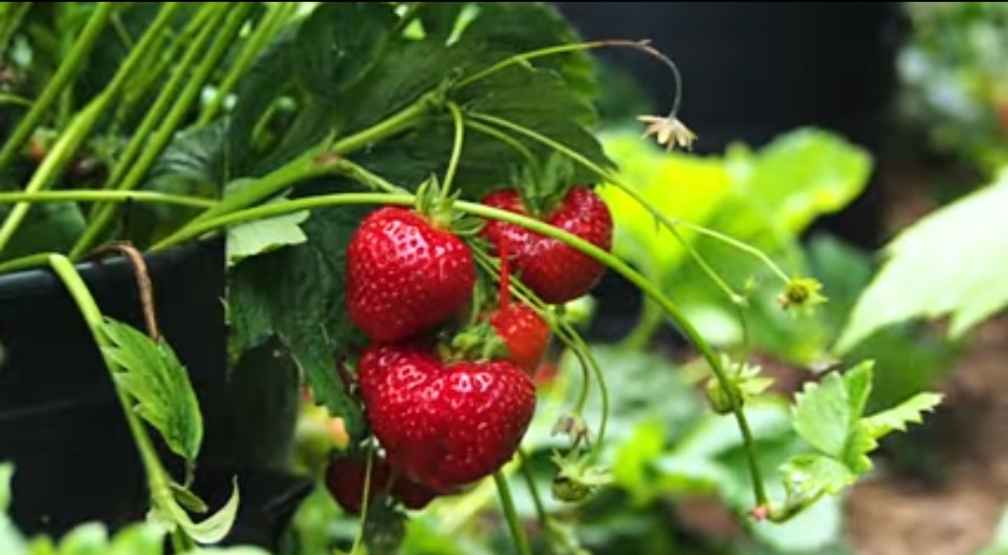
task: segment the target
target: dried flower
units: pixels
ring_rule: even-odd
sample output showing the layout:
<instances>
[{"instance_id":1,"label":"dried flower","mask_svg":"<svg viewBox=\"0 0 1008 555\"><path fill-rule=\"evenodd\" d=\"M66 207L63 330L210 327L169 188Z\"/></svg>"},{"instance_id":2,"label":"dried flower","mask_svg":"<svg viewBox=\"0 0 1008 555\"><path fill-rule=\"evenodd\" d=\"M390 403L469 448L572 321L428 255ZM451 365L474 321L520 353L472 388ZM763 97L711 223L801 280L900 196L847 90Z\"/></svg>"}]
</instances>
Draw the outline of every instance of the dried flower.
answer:
<instances>
[{"instance_id":1,"label":"dried flower","mask_svg":"<svg viewBox=\"0 0 1008 555\"><path fill-rule=\"evenodd\" d=\"M678 146L682 148L691 149L693 141L698 137L677 118L671 115L665 117L648 115L643 115L636 118L642 122L648 124L643 137L647 137L653 134L655 135L659 144L665 145L667 150L671 150L674 146Z\"/></svg>"}]
</instances>

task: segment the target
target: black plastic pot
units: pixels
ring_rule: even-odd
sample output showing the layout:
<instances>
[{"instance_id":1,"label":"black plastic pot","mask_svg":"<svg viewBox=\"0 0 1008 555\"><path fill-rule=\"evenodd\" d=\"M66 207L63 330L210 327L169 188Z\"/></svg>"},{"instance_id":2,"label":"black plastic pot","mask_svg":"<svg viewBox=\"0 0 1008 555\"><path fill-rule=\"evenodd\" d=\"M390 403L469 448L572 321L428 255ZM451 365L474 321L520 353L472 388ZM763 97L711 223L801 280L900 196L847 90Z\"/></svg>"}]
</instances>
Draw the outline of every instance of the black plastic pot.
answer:
<instances>
[{"instance_id":1,"label":"black plastic pot","mask_svg":"<svg viewBox=\"0 0 1008 555\"><path fill-rule=\"evenodd\" d=\"M80 521L100 520L114 527L143 518L149 501L141 464L106 370L90 334L62 283L48 270L35 270L0 277L0 340L5 354L0 369L0 459L15 462L12 515L17 526L27 533L61 534ZM241 424L235 414L247 408L240 384L228 379L226 351L224 242L218 241L192 245L147 257L161 331L188 369L205 417L204 455L199 462L197 492L219 507L230 489L230 477L237 473L242 496L239 519L228 542L248 542L270 548L300 500L310 491L311 482L262 465L247 466L240 446L223 438L250 437L235 430ZM123 258L82 264L78 268L105 315L143 327L142 315L131 267ZM295 412L283 410L284 425L293 430ZM264 447L285 450L288 445L272 445ZM169 462L174 458L165 451L161 457Z\"/></svg>"}]
</instances>

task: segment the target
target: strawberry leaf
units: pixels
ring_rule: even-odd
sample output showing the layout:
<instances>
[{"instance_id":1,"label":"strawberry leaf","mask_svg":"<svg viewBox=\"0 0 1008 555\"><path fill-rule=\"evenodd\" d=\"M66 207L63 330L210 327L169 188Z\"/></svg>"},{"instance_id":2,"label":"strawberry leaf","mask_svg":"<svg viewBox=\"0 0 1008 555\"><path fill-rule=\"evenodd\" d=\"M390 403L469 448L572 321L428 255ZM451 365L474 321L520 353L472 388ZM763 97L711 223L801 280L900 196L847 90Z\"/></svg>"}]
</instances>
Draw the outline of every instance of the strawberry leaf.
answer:
<instances>
[{"instance_id":1,"label":"strawberry leaf","mask_svg":"<svg viewBox=\"0 0 1008 555\"><path fill-rule=\"evenodd\" d=\"M1008 270L1005 257L993 254L1008 252L1008 219L1004 218L1002 207L1008 204L1008 171L992 184L936 211L902 232L885 248L886 262L869 286L863 291L835 348L839 353L847 352L874 332L890 324L920 317L932 319L951 314L949 333L954 339L1008 304L1008 280L1002 279ZM936 255L950 257L940 264L935 263Z\"/></svg>"},{"instance_id":2,"label":"strawberry leaf","mask_svg":"<svg viewBox=\"0 0 1008 555\"><path fill-rule=\"evenodd\" d=\"M882 437L893 431L906 431L907 423L921 423L923 413L933 410L942 400L942 395L929 392L925 392L914 396L897 406L862 419L864 425L868 434L877 439Z\"/></svg>"},{"instance_id":3,"label":"strawberry leaf","mask_svg":"<svg viewBox=\"0 0 1008 555\"><path fill-rule=\"evenodd\" d=\"M114 375L116 383L137 403L134 409L142 418L159 431L170 449L180 456L192 462L198 455L203 437L203 423L199 405L187 372L169 345L163 340L156 342L127 324L106 318L101 326L101 331L112 345L102 348L102 353L123 370Z\"/></svg>"},{"instance_id":4,"label":"strawberry leaf","mask_svg":"<svg viewBox=\"0 0 1008 555\"><path fill-rule=\"evenodd\" d=\"M830 373L819 383L808 383L796 397L796 403L792 411L794 428L801 437L811 445L826 454L835 457L841 457L850 433L853 416L849 395L843 379L838 373Z\"/></svg>"}]
</instances>

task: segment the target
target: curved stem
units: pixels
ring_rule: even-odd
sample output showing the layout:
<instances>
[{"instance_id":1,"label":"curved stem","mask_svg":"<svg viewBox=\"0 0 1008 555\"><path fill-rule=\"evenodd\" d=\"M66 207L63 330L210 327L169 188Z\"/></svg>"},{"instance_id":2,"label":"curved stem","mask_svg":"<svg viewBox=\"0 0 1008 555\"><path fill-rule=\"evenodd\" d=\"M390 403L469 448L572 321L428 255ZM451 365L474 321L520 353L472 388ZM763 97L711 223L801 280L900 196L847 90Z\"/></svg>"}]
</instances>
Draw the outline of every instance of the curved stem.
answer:
<instances>
[{"instance_id":1,"label":"curved stem","mask_svg":"<svg viewBox=\"0 0 1008 555\"><path fill-rule=\"evenodd\" d=\"M114 5L110 2L101 2L96 7L71 49L28 112L20 121L0 151L0 169L5 168L13 159L21 147L33 132L46 114L50 113L50 108L68 86L94 46L110 18Z\"/></svg>"},{"instance_id":2,"label":"curved stem","mask_svg":"<svg viewBox=\"0 0 1008 555\"><path fill-rule=\"evenodd\" d=\"M639 49L647 45L647 41L619 39L613 39L552 46L513 55L498 62L491 66L461 80L454 87L459 89L485 78L509 66L521 63L526 63L531 59L559 54L605 47L627 47Z\"/></svg>"},{"instance_id":3,"label":"curved stem","mask_svg":"<svg viewBox=\"0 0 1008 555\"><path fill-rule=\"evenodd\" d=\"M190 196L169 194L150 191L133 191L72 189L66 190L27 192L0 192L0 204L5 204L18 202L37 203L68 202L131 202L155 204L164 204L203 208L212 207L218 203L214 200Z\"/></svg>"},{"instance_id":4,"label":"curved stem","mask_svg":"<svg viewBox=\"0 0 1008 555\"><path fill-rule=\"evenodd\" d=\"M442 185L442 193L447 195L450 190L457 169L461 154L464 136L464 125L459 107L453 102L447 102L447 107L451 114L454 126L454 136L452 152Z\"/></svg>"},{"instance_id":5,"label":"curved stem","mask_svg":"<svg viewBox=\"0 0 1008 555\"><path fill-rule=\"evenodd\" d=\"M495 128L474 120L466 118L464 123L474 130L493 137L506 144L519 153L526 161L530 167L535 167L537 162L531 151L519 141L500 131Z\"/></svg>"},{"instance_id":6,"label":"curved stem","mask_svg":"<svg viewBox=\"0 0 1008 555\"><path fill-rule=\"evenodd\" d=\"M116 378L116 362L104 353L106 347L112 347L100 330L102 319L101 312L85 284L69 259L59 254L47 254L49 265L61 280L77 305L84 320L91 332L96 345L100 350L130 430L144 466L152 496L162 495L167 491L170 480L162 464L144 427L125 392L119 387Z\"/></svg>"},{"instance_id":7,"label":"curved stem","mask_svg":"<svg viewBox=\"0 0 1008 555\"><path fill-rule=\"evenodd\" d=\"M504 514L508 524L517 552L521 555L532 555L529 544L516 512L512 496L505 477L498 471L493 475Z\"/></svg>"},{"instance_id":8,"label":"curved stem","mask_svg":"<svg viewBox=\"0 0 1008 555\"><path fill-rule=\"evenodd\" d=\"M762 261L773 273L786 283L790 282L789 276L763 251L744 242L731 237L725 234L709 228L678 219L675 223L691 230L697 233L711 237L730 245L739 250L747 253Z\"/></svg>"},{"instance_id":9,"label":"curved stem","mask_svg":"<svg viewBox=\"0 0 1008 555\"><path fill-rule=\"evenodd\" d=\"M0 264L0 274L40 267L48 264L50 253L39 253L9 260Z\"/></svg>"}]
</instances>

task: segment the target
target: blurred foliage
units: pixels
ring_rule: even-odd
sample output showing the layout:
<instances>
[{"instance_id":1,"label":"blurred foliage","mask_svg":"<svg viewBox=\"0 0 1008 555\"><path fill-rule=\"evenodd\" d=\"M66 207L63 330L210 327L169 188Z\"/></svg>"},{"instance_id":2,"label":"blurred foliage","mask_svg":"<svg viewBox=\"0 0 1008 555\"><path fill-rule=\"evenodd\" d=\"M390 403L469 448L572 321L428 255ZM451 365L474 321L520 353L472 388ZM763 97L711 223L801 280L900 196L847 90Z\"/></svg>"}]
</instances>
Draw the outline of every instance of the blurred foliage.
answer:
<instances>
[{"instance_id":1,"label":"blurred foliage","mask_svg":"<svg viewBox=\"0 0 1008 555\"><path fill-rule=\"evenodd\" d=\"M904 116L923 131L934 148L953 155L987 173L991 173L1008 160L1008 61L1004 55L1008 48L1008 5L996 2L932 3L914 2L907 5L913 28L910 40L898 57L898 70L903 84L901 108Z\"/></svg>"}]
</instances>

